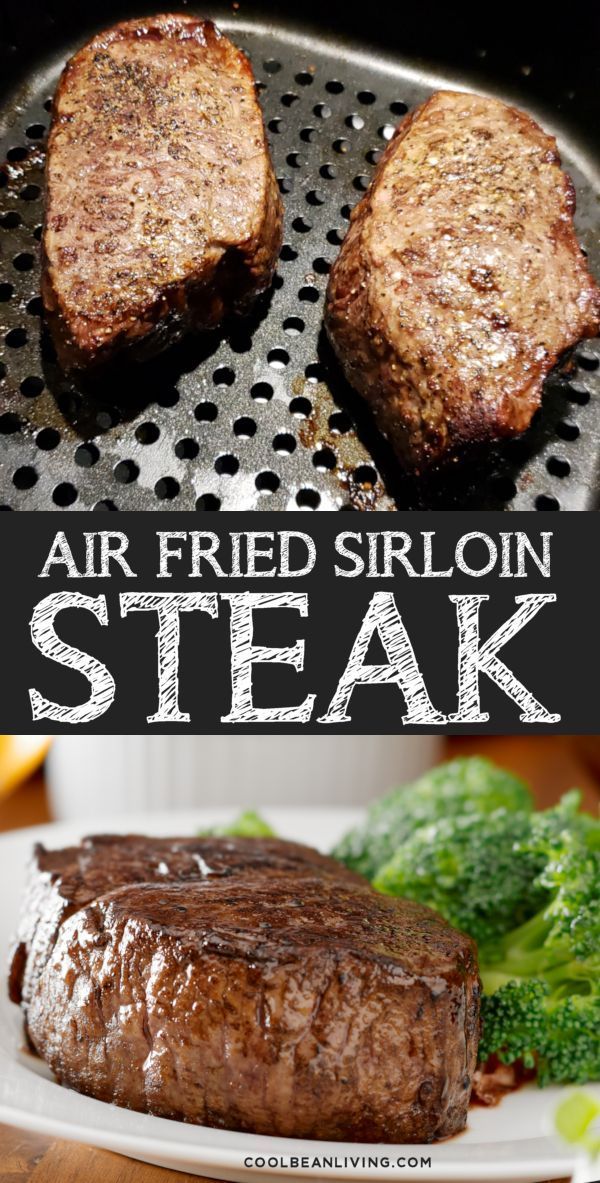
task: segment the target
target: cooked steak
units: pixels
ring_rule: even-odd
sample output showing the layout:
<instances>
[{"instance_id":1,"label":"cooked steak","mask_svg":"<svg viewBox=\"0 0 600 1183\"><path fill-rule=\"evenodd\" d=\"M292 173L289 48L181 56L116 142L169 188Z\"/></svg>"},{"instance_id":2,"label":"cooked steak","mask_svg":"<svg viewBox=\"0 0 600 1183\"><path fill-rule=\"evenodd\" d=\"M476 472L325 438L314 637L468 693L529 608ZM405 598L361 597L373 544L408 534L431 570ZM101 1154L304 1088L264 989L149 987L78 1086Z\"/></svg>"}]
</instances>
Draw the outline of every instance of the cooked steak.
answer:
<instances>
[{"instance_id":1,"label":"cooked steak","mask_svg":"<svg viewBox=\"0 0 600 1183\"><path fill-rule=\"evenodd\" d=\"M33 980L25 1008L30 1040L61 1082L96 1098L165 1117L260 1134L371 1142L426 1142L455 1133L465 1125L479 1035L479 982L473 943L427 907L377 894L368 884L306 848L239 839L223 842L221 871L206 878L186 878L186 843L171 843L177 854L164 862L175 874L158 882L155 841L148 879L103 891L62 920L51 952ZM197 857L219 864L219 839L194 844ZM119 842L113 840L111 857L117 867ZM73 865L73 851L64 852L66 865Z\"/></svg>"},{"instance_id":2,"label":"cooked steak","mask_svg":"<svg viewBox=\"0 0 600 1183\"><path fill-rule=\"evenodd\" d=\"M331 273L325 318L329 336L349 382L371 403L379 426L405 465L417 471L472 442L485 442L524 431L540 403L543 381L562 353L582 338L600 331L600 291L589 274L573 228L575 197L571 181L561 169L556 144L528 115L493 98L443 91L435 94L402 122L379 163L368 192L353 211L350 229Z\"/></svg>"},{"instance_id":3,"label":"cooked steak","mask_svg":"<svg viewBox=\"0 0 600 1183\"><path fill-rule=\"evenodd\" d=\"M279 874L294 870L305 874L326 873L343 874L361 880L337 862L304 845L269 838L241 840L221 837L155 838L137 835L93 835L85 838L79 846L49 851L40 843L34 847L21 915L21 921L11 961L9 989L13 1002L28 1002L41 971L54 947L60 926L66 918L96 898L115 888L128 884L200 881L215 876L231 876L254 870L265 875Z\"/></svg>"},{"instance_id":4,"label":"cooked steak","mask_svg":"<svg viewBox=\"0 0 600 1183\"><path fill-rule=\"evenodd\" d=\"M107 359L126 346L159 349L189 328L213 327L229 311L245 311L254 296L269 287L281 244L282 210L249 60L209 22L187 15L164 15L123 22L96 36L69 60L57 88L48 145L42 283L44 305L61 363L68 368L86 367Z\"/></svg>"}]
</instances>

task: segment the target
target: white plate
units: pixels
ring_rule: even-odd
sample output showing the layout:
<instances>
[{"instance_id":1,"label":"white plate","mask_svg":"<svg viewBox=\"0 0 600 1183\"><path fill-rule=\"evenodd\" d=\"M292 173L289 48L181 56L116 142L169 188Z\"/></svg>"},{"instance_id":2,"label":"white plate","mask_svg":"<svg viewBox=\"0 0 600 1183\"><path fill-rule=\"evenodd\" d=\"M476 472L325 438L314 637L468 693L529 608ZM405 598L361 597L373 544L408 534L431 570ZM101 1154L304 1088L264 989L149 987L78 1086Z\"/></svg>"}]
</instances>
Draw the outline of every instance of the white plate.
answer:
<instances>
[{"instance_id":1,"label":"white plate","mask_svg":"<svg viewBox=\"0 0 600 1183\"><path fill-rule=\"evenodd\" d=\"M248 1179L415 1179L465 1181L529 1183L569 1176L574 1165L573 1155L550 1134L551 1114L562 1090L525 1088L506 1098L496 1109L472 1108L466 1133L434 1146L381 1146L314 1142L238 1134L139 1114L88 1098L57 1085L41 1062L23 1051L20 1012L3 996L0 1005L0 1120L17 1126L115 1151L158 1165L239 1183ZM87 823L54 824L0 835L0 945L6 950L15 927L26 861L34 840L55 848L80 839L84 832L146 832L156 834L192 834L199 828L232 818L234 811L212 810L99 818ZM263 812L280 835L314 844L326 851L361 814L349 809L267 809ZM279 1162L249 1168L245 1161L252 1156ZM410 1159L430 1159L431 1166L408 1165ZM307 1164L293 1167L289 1159L307 1157ZM314 1159L338 1160L332 1168ZM354 1166L345 1161L351 1156L361 1161ZM378 1157L378 1164L368 1163L371 1156Z\"/></svg>"}]
</instances>

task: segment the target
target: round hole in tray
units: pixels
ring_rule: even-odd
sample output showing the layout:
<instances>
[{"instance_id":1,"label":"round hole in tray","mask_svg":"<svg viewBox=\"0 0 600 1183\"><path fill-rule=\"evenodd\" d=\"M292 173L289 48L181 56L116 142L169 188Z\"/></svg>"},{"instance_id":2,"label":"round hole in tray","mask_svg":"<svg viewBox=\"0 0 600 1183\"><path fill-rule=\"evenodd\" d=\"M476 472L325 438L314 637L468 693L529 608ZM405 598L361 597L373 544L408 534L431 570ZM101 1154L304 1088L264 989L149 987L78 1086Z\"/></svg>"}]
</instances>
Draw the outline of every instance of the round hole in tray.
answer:
<instances>
[{"instance_id":1,"label":"round hole in tray","mask_svg":"<svg viewBox=\"0 0 600 1183\"><path fill-rule=\"evenodd\" d=\"M59 433L55 428L48 427L40 429L35 438L36 446L43 451L53 451L60 443L61 438Z\"/></svg>"},{"instance_id":2,"label":"round hole in tray","mask_svg":"<svg viewBox=\"0 0 600 1183\"><path fill-rule=\"evenodd\" d=\"M278 347L269 351L267 358L268 365L273 369L280 370L286 367L289 363L290 359L289 355L285 349Z\"/></svg>"},{"instance_id":3,"label":"round hole in tray","mask_svg":"<svg viewBox=\"0 0 600 1183\"><path fill-rule=\"evenodd\" d=\"M86 442L77 447L74 454L74 461L79 467L86 468L91 468L98 461L100 454L98 447L92 442Z\"/></svg>"},{"instance_id":4,"label":"round hole in tray","mask_svg":"<svg viewBox=\"0 0 600 1183\"><path fill-rule=\"evenodd\" d=\"M344 86L341 81L335 79L326 81L325 88L329 94L341 94L344 90Z\"/></svg>"},{"instance_id":5,"label":"round hole in tray","mask_svg":"<svg viewBox=\"0 0 600 1183\"><path fill-rule=\"evenodd\" d=\"M175 444L174 451L178 459L187 460L196 458L199 452L199 444L193 438L187 437L181 439Z\"/></svg>"},{"instance_id":6,"label":"round hole in tray","mask_svg":"<svg viewBox=\"0 0 600 1183\"><path fill-rule=\"evenodd\" d=\"M114 467L113 474L116 481L121 484L127 484L135 482L139 474L139 468L135 461L129 459L125 459L118 462Z\"/></svg>"},{"instance_id":7,"label":"round hole in tray","mask_svg":"<svg viewBox=\"0 0 600 1183\"><path fill-rule=\"evenodd\" d=\"M273 494L279 487L280 483L280 479L277 474L269 470L266 470L259 473L256 477L255 484L258 491L263 494Z\"/></svg>"},{"instance_id":8,"label":"round hole in tray","mask_svg":"<svg viewBox=\"0 0 600 1183\"><path fill-rule=\"evenodd\" d=\"M156 442L160 435L160 429L153 421L148 421L141 424L136 428L135 433L136 440L141 444L145 446L150 445Z\"/></svg>"},{"instance_id":9,"label":"round hole in tray","mask_svg":"<svg viewBox=\"0 0 600 1183\"><path fill-rule=\"evenodd\" d=\"M313 454L312 461L314 467L319 471L331 471L336 467L337 461L335 454L330 448L322 447Z\"/></svg>"},{"instance_id":10,"label":"round hole in tray","mask_svg":"<svg viewBox=\"0 0 600 1183\"><path fill-rule=\"evenodd\" d=\"M35 469L29 465L25 465L18 468L13 475L13 483L18 490L27 490L31 488L37 483L38 475Z\"/></svg>"},{"instance_id":11,"label":"round hole in tray","mask_svg":"<svg viewBox=\"0 0 600 1183\"><path fill-rule=\"evenodd\" d=\"M38 200L41 196L41 189L39 185L29 183L19 192L19 197L26 202L30 202Z\"/></svg>"},{"instance_id":12,"label":"round hole in tray","mask_svg":"<svg viewBox=\"0 0 600 1183\"><path fill-rule=\"evenodd\" d=\"M556 511L560 509L560 503L556 497L545 494L539 494L535 500L535 508L539 511Z\"/></svg>"},{"instance_id":13,"label":"round hole in tray","mask_svg":"<svg viewBox=\"0 0 600 1183\"><path fill-rule=\"evenodd\" d=\"M277 453L283 455L290 455L295 451L297 444L295 437L287 432L281 432L276 435L273 440L273 450Z\"/></svg>"},{"instance_id":14,"label":"round hole in tray","mask_svg":"<svg viewBox=\"0 0 600 1183\"><path fill-rule=\"evenodd\" d=\"M302 302L315 303L319 300L319 291L316 287L309 285L305 285L298 290L298 297Z\"/></svg>"},{"instance_id":15,"label":"round hole in tray","mask_svg":"<svg viewBox=\"0 0 600 1183\"><path fill-rule=\"evenodd\" d=\"M31 270L34 265L34 256L29 252L21 252L15 256L13 260L13 265L16 270L20 272L26 272Z\"/></svg>"},{"instance_id":16,"label":"round hole in tray","mask_svg":"<svg viewBox=\"0 0 600 1183\"><path fill-rule=\"evenodd\" d=\"M172 500L179 494L180 488L178 481L174 478L170 476L159 478L154 487L155 496L160 500Z\"/></svg>"},{"instance_id":17,"label":"round hole in tray","mask_svg":"<svg viewBox=\"0 0 600 1183\"><path fill-rule=\"evenodd\" d=\"M239 471L239 461L237 457L232 454L224 454L216 458L214 466L215 470L219 475L228 476L233 476Z\"/></svg>"},{"instance_id":18,"label":"round hole in tray","mask_svg":"<svg viewBox=\"0 0 600 1183\"><path fill-rule=\"evenodd\" d=\"M235 372L232 367L224 366L220 366L213 372L213 383L217 386L231 386L235 380Z\"/></svg>"},{"instance_id":19,"label":"round hole in tray","mask_svg":"<svg viewBox=\"0 0 600 1183\"><path fill-rule=\"evenodd\" d=\"M221 499L212 493L205 493L198 497L195 504L196 509L200 511L218 511L221 506Z\"/></svg>"},{"instance_id":20,"label":"round hole in tray","mask_svg":"<svg viewBox=\"0 0 600 1183\"><path fill-rule=\"evenodd\" d=\"M553 455L548 458L546 466L548 472L552 475L562 479L566 478L571 473L571 466L568 460L559 456Z\"/></svg>"},{"instance_id":21,"label":"round hole in tray","mask_svg":"<svg viewBox=\"0 0 600 1183\"><path fill-rule=\"evenodd\" d=\"M74 503L78 496L77 489L69 482L60 482L54 489L52 495L52 499L55 504L61 508L65 508Z\"/></svg>"},{"instance_id":22,"label":"round hole in tray","mask_svg":"<svg viewBox=\"0 0 600 1183\"><path fill-rule=\"evenodd\" d=\"M44 383L43 379L37 376L30 376L23 379L20 385L20 392L26 397L31 398L39 396L42 392L44 388Z\"/></svg>"},{"instance_id":23,"label":"round hole in tray","mask_svg":"<svg viewBox=\"0 0 600 1183\"><path fill-rule=\"evenodd\" d=\"M239 438L244 439L252 438L256 434L257 428L256 420L248 416L242 416L235 420L233 427L234 434Z\"/></svg>"},{"instance_id":24,"label":"round hole in tray","mask_svg":"<svg viewBox=\"0 0 600 1183\"><path fill-rule=\"evenodd\" d=\"M105 512L113 511L114 512L118 510L118 507L112 499L106 498L98 501L93 507L94 511Z\"/></svg>"},{"instance_id":25,"label":"round hole in tray","mask_svg":"<svg viewBox=\"0 0 600 1183\"><path fill-rule=\"evenodd\" d=\"M578 424L570 420L560 420L556 426L556 432L561 439L571 442L577 439L580 434L580 429Z\"/></svg>"},{"instance_id":26,"label":"round hole in tray","mask_svg":"<svg viewBox=\"0 0 600 1183\"><path fill-rule=\"evenodd\" d=\"M298 251L290 244L284 243L280 252L280 258L284 261L294 261L298 256Z\"/></svg>"},{"instance_id":27,"label":"round hole in tray","mask_svg":"<svg viewBox=\"0 0 600 1183\"><path fill-rule=\"evenodd\" d=\"M312 404L309 399L303 396L296 396L291 401L289 405L290 413L297 418L308 418L312 412Z\"/></svg>"},{"instance_id":28,"label":"round hole in tray","mask_svg":"<svg viewBox=\"0 0 600 1183\"><path fill-rule=\"evenodd\" d=\"M335 411L329 418L329 427L333 434L345 434L352 430L352 422L346 412L342 411Z\"/></svg>"},{"instance_id":29,"label":"round hole in tray","mask_svg":"<svg viewBox=\"0 0 600 1183\"><path fill-rule=\"evenodd\" d=\"M253 385L250 392L252 399L260 403L264 403L269 401L272 399L274 391L272 386L266 382L258 382Z\"/></svg>"},{"instance_id":30,"label":"round hole in tray","mask_svg":"<svg viewBox=\"0 0 600 1183\"><path fill-rule=\"evenodd\" d=\"M310 383L315 384L325 381L325 373L322 364L318 362L314 362L308 364L305 368L305 376Z\"/></svg>"},{"instance_id":31,"label":"round hole in tray","mask_svg":"<svg viewBox=\"0 0 600 1183\"><path fill-rule=\"evenodd\" d=\"M15 434L21 430L21 421L18 415L12 412L6 412L0 416L0 434L5 435Z\"/></svg>"},{"instance_id":32,"label":"round hole in tray","mask_svg":"<svg viewBox=\"0 0 600 1183\"><path fill-rule=\"evenodd\" d=\"M7 230L11 230L17 228L21 223L21 216L15 211L8 211L0 216L0 228Z\"/></svg>"},{"instance_id":33,"label":"round hole in tray","mask_svg":"<svg viewBox=\"0 0 600 1183\"><path fill-rule=\"evenodd\" d=\"M294 316L286 318L283 323L283 328L285 333L290 336L298 336L305 330L305 322L300 317Z\"/></svg>"},{"instance_id":34,"label":"round hole in tray","mask_svg":"<svg viewBox=\"0 0 600 1183\"><path fill-rule=\"evenodd\" d=\"M5 336L5 343L9 348L14 349L21 348L27 344L27 333L26 329L22 327L18 327L10 330Z\"/></svg>"},{"instance_id":35,"label":"round hole in tray","mask_svg":"<svg viewBox=\"0 0 600 1183\"><path fill-rule=\"evenodd\" d=\"M353 478L355 483L366 489L370 489L374 487L378 478L376 470L370 465L364 464L357 467L353 473Z\"/></svg>"},{"instance_id":36,"label":"round hole in tray","mask_svg":"<svg viewBox=\"0 0 600 1183\"><path fill-rule=\"evenodd\" d=\"M204 400L196 406L194 413L195 417L198 422L212 422L217 419L218 413L218 408L211 400Z\"/></svg>"},{"instance_id":37,"label":"round hole in tray","mask_svg":"<svg viewBox=\"0 0 600 1183\"><path fill-rule=\"evenodd\" d=\"M296 496L296 503L300 508L310 510L316 510L320 504L321 498L318 491L310 487L306 487L299 490Z\"/></svg>"}]
</instances>

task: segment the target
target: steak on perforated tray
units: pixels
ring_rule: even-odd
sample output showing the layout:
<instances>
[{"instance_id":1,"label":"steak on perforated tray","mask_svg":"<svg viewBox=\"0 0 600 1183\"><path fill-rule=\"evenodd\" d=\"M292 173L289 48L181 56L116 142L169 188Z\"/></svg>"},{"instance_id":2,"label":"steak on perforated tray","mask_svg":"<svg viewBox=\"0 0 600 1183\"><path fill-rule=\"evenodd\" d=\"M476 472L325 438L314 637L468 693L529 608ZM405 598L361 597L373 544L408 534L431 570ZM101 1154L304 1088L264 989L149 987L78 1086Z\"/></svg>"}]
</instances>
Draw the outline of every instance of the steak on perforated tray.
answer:
<instances>
[{"instance_id":1,"label":"steak on perforated tray","mask_svg":"<svg viewBox=\"0 0 600 1183\"><path fill-rule=\"evenodd\" d=\"M29 1039L63 1084L101 1100L165 1117L265 1135L373 1142L428 1142L457 1132L465 1126L479 1037L479 982L474 944L426 907L378 894L363 879L309 848L278 840L226 838L164 839L101 836L85 840L81 847L52 852L36 847L11 974L12 998L22 1001Z\"/></svg>"},{"instance_id":2,"label":"steak on perforated tray","mask_svg":"<svg viewBox=\"0 0 600 1183\"><path fill-rule=\"evenodd\" d=\"M437 92L403 121L378 166L370 188L352 214L351 227L332 270L328 289L326 319L329 335L350 383L364 395L403 463L419 471L465 444L487 442L524 432L541 403L543 382L563 353L584 337L594 337L600 330L600 291L589 271L574 231L575 188L561 168L556 143L526 114L496 99L451 91Z\"/></svg>"},{"instance_id":3,"label":"steak on perforated tray","mask_svg":"<svg viewBox=\"0 0 600 1183\"><path fill-rule=\"evenodd\" d=\"M323 303L329 268L338 253L353 206L368 187L376 164L398 121L429 97L437 81L425 68L416 75L399 56L395 61L362 51L359 58L322 34L307 46L301 29L265 28L245 7L243 28L234 15L221 22L234 42L249 54L260 88L274 165L285 202L285 238L273 284L248 315L205 334L191 335L151 360L129 366L120 361L109 383L68 378L55 362L48 333L42 327L38 252L44 199L44 135L54 89L73 42L73 24L55 29L56 48L41 71L32 71L31 40L22 43L14 60L23 80L1 111L0 205L0 509L213 509L234 510L444 508L586 509L596 506L600 439L600 340L577 350L571 370L555 370L547 382L543 409L525 434L451 467L439 483L403 479L402 466L373 424L366 401L349 388L322 331ZM560 148L577 189L576 229L593 271L598 271L597 202L592 165L563 123ZM548 126L562 100L560 71L554 95L545 96Z\"/></svg>"},{"instance_id":4,"label":"steak on perforated tray","mask_svg":"<svg viewBox=\"0 0 600 1183\"><path fill-rule=\"evenodd\" d=\"M270 286L282 239L282 209L249 60L209 22L188 15L154 17L123 22L96 36L68 61L55 94L46 163L46 204L42 246L42 297L62 366L81 369L113 357L116 352L141 345L159 349L189 329L214 327L228 311L247 309L252 299Z\"/></svg>"}]
</instances>

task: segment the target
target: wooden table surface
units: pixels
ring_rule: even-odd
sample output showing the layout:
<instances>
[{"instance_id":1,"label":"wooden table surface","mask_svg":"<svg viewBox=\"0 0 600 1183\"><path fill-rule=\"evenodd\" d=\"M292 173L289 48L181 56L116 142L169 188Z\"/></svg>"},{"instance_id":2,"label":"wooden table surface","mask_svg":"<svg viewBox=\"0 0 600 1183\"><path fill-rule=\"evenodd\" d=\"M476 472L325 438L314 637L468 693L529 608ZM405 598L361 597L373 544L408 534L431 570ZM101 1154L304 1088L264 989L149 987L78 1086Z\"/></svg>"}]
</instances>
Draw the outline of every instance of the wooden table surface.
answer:
<instances>
[{"instance_id":1,"label":"wooden table surface","mask_svg":"<svg viewBox=\"0 0 600 1183\"><path fill-rule=\"evenodd\" d=\"M155 1167L86 1146L62 1141L0 1125L0 1183L177 1183L199 1177ZM563 791L575 785L582 788L588 808L597 808L600 797L600 777L591 770L585 742L564 737L538 737L453 738L447 741L448 754L479 752L487 755L526 777L532 784L539 806L551 805ZM50 818L42 775L38 775L8 798L0 801L0 831L43 823Z\"/></svg>"}]
</instances>

